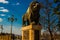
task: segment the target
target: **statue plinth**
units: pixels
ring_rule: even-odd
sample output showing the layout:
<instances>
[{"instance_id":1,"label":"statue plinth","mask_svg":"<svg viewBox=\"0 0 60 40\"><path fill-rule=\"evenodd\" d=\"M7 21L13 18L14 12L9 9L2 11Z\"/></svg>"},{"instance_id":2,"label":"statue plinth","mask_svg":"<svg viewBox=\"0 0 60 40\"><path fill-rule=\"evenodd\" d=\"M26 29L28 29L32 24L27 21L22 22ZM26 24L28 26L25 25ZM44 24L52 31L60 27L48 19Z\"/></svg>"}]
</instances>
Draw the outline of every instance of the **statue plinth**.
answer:
<instances>
[{"instance_id":1,"label":"statue plinth","mask_svg":"<svg viewBox=\"0 0 60 40\"><path fill-rule=\"evenodd\" d=\"M22 40L40 40L40 36L41 30L42 29L41 25L31 25L33 24L29 25L24 27L22 27Z\"/></svg>"}]
</instances>

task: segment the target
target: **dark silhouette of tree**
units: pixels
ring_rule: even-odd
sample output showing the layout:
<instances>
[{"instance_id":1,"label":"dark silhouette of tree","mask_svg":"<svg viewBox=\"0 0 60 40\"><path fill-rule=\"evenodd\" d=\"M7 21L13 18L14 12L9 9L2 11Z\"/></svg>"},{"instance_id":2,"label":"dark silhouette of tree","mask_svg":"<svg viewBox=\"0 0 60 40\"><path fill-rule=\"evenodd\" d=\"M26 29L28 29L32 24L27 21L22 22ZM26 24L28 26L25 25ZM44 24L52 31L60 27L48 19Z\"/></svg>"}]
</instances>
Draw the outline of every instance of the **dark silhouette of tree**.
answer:
<instances>
[{"instance_id":1,"label":"dark silhouette of tree","mask_svg":"<svg viewBox=\"0 0 60 40\"><path fill-rule=\"evenodd\" d=\"M60 0L54 0L55 3L60 2Z\"/></svg>"},{"instance_id":2,"label":"dark silhouette of tree","mask_svg":"<svg viewBox=\"0 0 60 40\"><path fill-rule=\"evenodd\" d=\"M46 0L46 4L45 4L43 9L44 9L43 13L44 11L44 16L42 18L44 19L39 19L43 21L41 22L44 27L47 29L48 29L49 32L51 37L51 40L54 40L53 35L54 34L52 34L55 29L57 24L56 21L58 18L56 17L57 15L53 13L53 8L55 7L52 7L52 4L55 2L49 2L49 0ZM54 15L53 16L53 14L54 14ZM43 22L44 23L42 23L42 22Z\"/></svg>"},{"instance_id":3,"label":"dark silhouette of tree","mask_svg":"<svg viewBox=\"0 0 60 40\"><path fill-rule=\"evenodd\" d=\"M54 15L55 13L58 17L58 22L57 27L58 25L58 29L60 32L60 2L59 4L60 0L54 0L55 3L58 4L54 9Z\"/></svg>"}]
</instances>

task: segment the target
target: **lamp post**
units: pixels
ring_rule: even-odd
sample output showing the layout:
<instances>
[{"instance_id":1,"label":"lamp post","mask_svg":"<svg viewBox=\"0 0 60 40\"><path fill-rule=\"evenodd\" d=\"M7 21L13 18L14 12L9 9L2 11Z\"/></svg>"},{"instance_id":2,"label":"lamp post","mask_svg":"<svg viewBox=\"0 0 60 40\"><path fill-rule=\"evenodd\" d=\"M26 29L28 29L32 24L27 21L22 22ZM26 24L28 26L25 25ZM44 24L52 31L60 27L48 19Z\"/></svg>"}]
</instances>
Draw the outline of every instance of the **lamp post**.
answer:
<instances>
[{"instance_id":1,"label":"lamp post","mask_svg":"<svg viewBox=\"0 0 60 40\"><path fill-rule=\"evenodd\" d=\"M3 29L3 25L0 25L1 33L1 38L2 40L2 35Z\"/></svg>"},{"instance_id":2,"label":"lamp post","mask_svg":"<svg viewBox=\"0 0 60 40\"><path fill-rule=\"evenodd\" d=\"M1 25L0 29L1 27L1 34L3 31L3 25Z\"/></svg>"},{"instance_id":3,"label":"lamp post","mask_svg":"<svg viewBox=\"0 0 60 40\"><path fill-rule=\"evenodd\" d=\"M16 17L15 19L13 14L12 16L7 19L11 22L11 29L10 31L11 35L11 39L12 37L12 30L13 22L18 20L17 19Z\"/></svg>"}]
</instances>

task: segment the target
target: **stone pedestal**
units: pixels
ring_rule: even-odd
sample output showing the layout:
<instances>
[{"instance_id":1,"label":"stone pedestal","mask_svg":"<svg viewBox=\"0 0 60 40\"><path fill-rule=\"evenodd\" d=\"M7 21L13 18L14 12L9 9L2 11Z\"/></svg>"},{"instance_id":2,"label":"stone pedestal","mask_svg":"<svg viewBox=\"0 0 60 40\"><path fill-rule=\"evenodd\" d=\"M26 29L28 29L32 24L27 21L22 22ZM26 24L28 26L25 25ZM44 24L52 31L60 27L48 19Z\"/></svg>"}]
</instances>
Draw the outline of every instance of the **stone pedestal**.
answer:
<instances>
[{"instance_id":1,"label":"stone pedestal","mask_svg":"<svg viewBox=\"0 0 60 40\"><path fill-rule=\"evenodd\" d=\"M33 24L29 25L24 27L22 27L22 40L40 40L40 36L41 30L42 29L41 25L31 25Z\"/></svg>"}]
</instances>

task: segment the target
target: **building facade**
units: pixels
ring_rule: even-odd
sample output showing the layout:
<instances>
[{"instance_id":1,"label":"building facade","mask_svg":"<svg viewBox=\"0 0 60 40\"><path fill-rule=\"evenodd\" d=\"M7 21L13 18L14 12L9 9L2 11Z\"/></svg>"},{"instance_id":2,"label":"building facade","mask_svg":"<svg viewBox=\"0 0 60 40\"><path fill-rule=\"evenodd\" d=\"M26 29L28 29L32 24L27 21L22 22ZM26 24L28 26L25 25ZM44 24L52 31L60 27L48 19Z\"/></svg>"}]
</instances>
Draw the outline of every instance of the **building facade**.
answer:
<instances>
[{"instance_id":1,"label":"building facade","mask_svg":"<svg viewBox=\"0 0 60 40\"><path fill-rule=\"evenodd\" d=\"M6 33L1 33L0 36L0 40L17 40L17 39L21 40L21 36L20 35L16 35L12 34L13 35Z\"/></svg>"}]
</instances>

